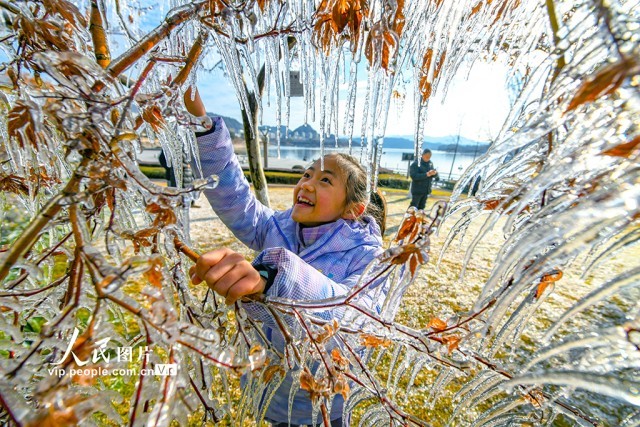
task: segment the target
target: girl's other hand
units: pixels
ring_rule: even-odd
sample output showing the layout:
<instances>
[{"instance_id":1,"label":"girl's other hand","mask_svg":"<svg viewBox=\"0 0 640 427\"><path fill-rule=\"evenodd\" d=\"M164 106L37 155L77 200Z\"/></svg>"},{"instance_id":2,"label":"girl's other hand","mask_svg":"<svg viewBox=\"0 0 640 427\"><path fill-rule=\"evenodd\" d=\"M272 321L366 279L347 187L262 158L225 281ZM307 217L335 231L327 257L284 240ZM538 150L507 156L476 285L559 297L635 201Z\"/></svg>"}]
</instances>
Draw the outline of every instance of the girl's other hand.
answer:
<instances>
[{"instance_id":1,"label":"girl's other hand","mask_svg":"<svg viewBox=\"0 0 640 427\"><path fill-rule=\"evenodd\" d=\"M206 253L201 256L195 265L191 267L190 272L191 279L194 284L199 284L204 280L213 291L226 298L225 303L231 305L244 296L264 292L266 281L258 272L242 255L227 248L221 248Z\"/></svg>"},{"instance_id":2,"label":"girl's other hand","mask_svg":"<svg viewBox=\"0 0 640 427\"><path fill-rule=\"evenodd\" d=\"M206 109L200 97L198 90L196 88L195 98L194 96L192 100L192 89L190 86L184 94L184 100L185 106L190 114L196 117L201 117L206 115Z\"/></svg>"}]
</instances>

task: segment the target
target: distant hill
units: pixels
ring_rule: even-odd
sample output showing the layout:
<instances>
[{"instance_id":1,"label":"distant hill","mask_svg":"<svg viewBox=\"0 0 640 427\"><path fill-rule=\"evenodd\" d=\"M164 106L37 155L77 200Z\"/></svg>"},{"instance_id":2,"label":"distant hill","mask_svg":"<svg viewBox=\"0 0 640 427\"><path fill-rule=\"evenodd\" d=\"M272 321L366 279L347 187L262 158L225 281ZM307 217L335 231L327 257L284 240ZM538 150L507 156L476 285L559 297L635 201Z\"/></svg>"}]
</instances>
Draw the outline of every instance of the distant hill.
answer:
<instances>
[{"instance_id":1,"label":"distant hill","mask_svg":"<svg viewBox=\"0 0 640 427\"><path fill-rule=\"evenodd\" d=\"M299 137L305 136L312 139L319 139L319 135L318 133L311 125L307 124L304 124L292 131L292 135L295 137L301 136Z\"/></svg>"},{"instance_id":2,"label":"distant hill","mask_svg":"<svg viewBox=\"0 0 640 427\"><path fill-rule=\"evenodd\" d=\"M277 130L277 126L273 126L263 125L264 126L259 126L260 131L264 133L264 132L268 132L273 134L275 135ZM280 132L281 138L284 138L288 136L287 129L287 127L281 124L280 128Z\"/></svg>"},{"instance_id":3,"label":"distant hill","mask_svg":"<svg viewBox=\"0 0 640 427\"><path fill-rule=\"evenodd\" d=\"M456 151L463 153L471 153L480 154L486 152L490 144L486 142L481 142L468 139L461 136L456 149L456 141L457 137L453 136L441 137L434 137L426 136L421 148L428 148L434 151L438 151L451 152ZM385 137L383 148L398 149L405 149L409 152L413 152L414 148L414 143L411 137L392 137Z\"/></svg>"},{"instance_id":4,"label":"distant hill","mask_svg":"<svg viewBox=\"0 0 640 427\"><path fill-rule=\"evenodd\" d=\"M224 116L220 114L215 113L207 112L208 117L221 117L224 121L230 133L238 135L239 131L244 130L243 124L237 120L229 117Z\"/></svg>"},{"instance_id":5,"label":"distant hill","mask_svg":"<svg viewBox=\"0 0 640 427\"><path fill-rule=\"evenodd\" d=\"M280 126L281 143L286 146L318 146L319 142L319 134L310 124L305 124L293 130L289 130L284 126ZM456 150L456 141L458 137L454 136L437 137L425 136L422 148L428 148L434 151L441 151L452 152ZM409 135L403 136L387 136L384 140L383 147L393 149L404 149L408 152L413 152L414 148L413 136ZM478 154L485 153L490 143L477 141L460 136L458 142L457 152L466 153L474 153ZM242 123L235 119L218 114L208 112L207 115L211 117L222 117L232 136L240 136L244 129ZM272 135L271 143L275 143L275 134L277 126L260 126L262 132L268 131ZM340 136L339 141L340 146L346 147L349 144L346 138ZM360 138L355 136L353 137L353 146L360 146ZM335 137L331 134L326 140L333 142Z\"/></svg>"},{"instance_id":6,"label":"distant hill","mask_svg":"<svg viewBox=\"0 0 640 427\"><path fill-rule=\"evenodd\" d=\"M446 146L450 145L455 146L457 138L457 136L451 135L442 137L424 136L423 148L437 149L432 147ZM407 136L389 136L385 137L384 146L386 148L413 148L414 144L413 140L413 136L409 135ZM477 143L481 146L489 146L488 142L475 141L461 136L460 135L458 143L459 146L471 146L475 147Z\"/></svg>"}]
</instances>

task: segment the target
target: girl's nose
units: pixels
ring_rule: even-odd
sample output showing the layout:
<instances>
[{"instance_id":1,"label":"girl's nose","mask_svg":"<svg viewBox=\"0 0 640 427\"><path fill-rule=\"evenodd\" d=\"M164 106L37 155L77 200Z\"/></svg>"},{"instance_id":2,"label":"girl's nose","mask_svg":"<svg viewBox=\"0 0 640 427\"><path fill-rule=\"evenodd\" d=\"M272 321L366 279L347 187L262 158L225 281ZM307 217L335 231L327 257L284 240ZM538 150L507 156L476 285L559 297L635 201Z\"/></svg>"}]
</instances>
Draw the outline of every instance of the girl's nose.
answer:
<instances>
[{"instance_id":1,"label":"girl's nose","mask_svg":"<svg viewBox=\"0 0 640 427\"><path fill-rule=\"evenodd\" d=\"M314 187L310 181L310 180L302 183L301 188L305 189L307 191L313 191L314 189Z\"/></svg>"}]
</instances>

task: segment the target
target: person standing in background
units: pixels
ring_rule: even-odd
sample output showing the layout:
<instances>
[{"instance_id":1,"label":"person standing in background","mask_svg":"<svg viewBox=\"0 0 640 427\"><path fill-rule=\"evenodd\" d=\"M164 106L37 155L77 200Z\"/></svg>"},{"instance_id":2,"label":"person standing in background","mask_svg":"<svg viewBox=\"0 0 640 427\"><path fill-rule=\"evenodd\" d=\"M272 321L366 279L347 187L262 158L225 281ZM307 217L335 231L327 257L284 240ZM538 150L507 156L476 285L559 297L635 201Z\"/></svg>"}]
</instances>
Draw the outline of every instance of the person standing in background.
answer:
<instances>
[{"instance_id":1,"label":"person standing in background","mask_svg":"<svg viewBox=\"0 0 640 427\"><path fill-rule=\"evenodd\" d=\"M411 191L412 199L410 205L411 206L421 210L425 208L426 202L429 195L432 191L432 182L439 179L437 171L435 169L433 164L430 159L432 154L430 149L424 149L421 158L414 160L410 166L410 176L412 180Z\"/></svg>"},{"instance_id":2,"label":"person standing in background","mask_svg":"<svg viewBox=\"0 0 640 427\"><path fill-rule=\"evenodd\" d=\"M177 183L173 165L168 167L168 162L163 150L160 151L159 161L160 165L165 169L165 178L169 187L177 187Z\"/></svg>"}]
</instances>

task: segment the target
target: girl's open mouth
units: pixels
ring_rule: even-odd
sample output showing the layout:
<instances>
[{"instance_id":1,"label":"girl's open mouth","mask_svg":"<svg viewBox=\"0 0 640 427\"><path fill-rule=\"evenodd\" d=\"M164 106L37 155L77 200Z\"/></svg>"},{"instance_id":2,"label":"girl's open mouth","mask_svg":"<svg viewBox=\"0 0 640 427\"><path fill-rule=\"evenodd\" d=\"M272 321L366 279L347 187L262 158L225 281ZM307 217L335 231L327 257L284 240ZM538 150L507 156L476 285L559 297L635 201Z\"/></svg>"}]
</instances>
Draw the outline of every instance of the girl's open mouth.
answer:
<instances>
[{"instance_id":1,"label":"girl's open mouth","mask_svg":"<svg viewBox=\"0 0 640 427\"><path fill-rule=\"evenodd\" d=\"M297 199L297 203L295 204L300 205L309 206L311 207L316 205L308 199L302 196L299 196Z\"/></svg>"}]
</instances>

